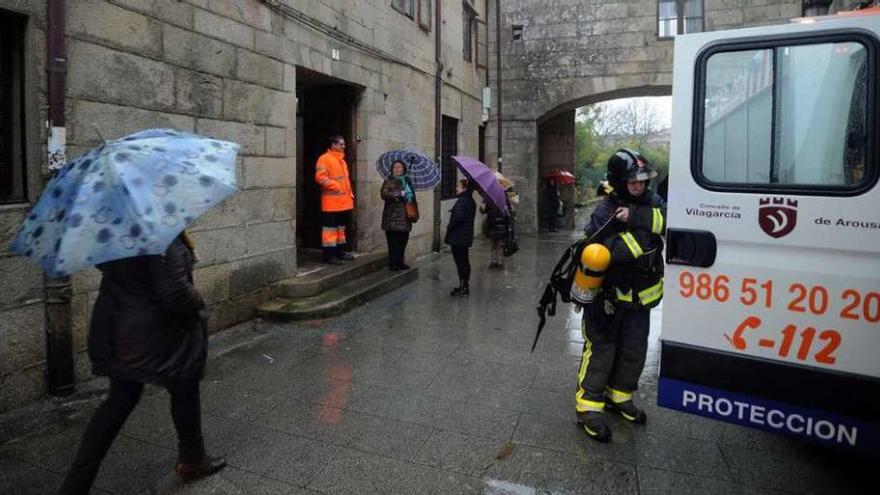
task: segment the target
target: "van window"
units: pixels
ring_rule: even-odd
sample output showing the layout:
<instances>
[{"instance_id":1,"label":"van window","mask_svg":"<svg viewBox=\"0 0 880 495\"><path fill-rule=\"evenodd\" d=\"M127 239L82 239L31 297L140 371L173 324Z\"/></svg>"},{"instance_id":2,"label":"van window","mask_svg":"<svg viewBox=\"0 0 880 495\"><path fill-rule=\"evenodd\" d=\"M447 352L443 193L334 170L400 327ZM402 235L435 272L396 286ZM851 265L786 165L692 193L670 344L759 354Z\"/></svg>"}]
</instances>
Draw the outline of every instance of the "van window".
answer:
<instances>
[{"instance_id":1,"label":"van window","mask_svg":"<svg viewBox=\"0 0 880 495\"><path fill-rule=\"evenodd\" d=\"M773 189L857 189L868 181L869 136L873 135L875 118L869 118L870 57L867 45L856 41L758 47L733 51L717 51L702 59L702 112L698 120L703 152L695 156L702 181L722 185L766 186Z\"/></svg>"}]
</instances>

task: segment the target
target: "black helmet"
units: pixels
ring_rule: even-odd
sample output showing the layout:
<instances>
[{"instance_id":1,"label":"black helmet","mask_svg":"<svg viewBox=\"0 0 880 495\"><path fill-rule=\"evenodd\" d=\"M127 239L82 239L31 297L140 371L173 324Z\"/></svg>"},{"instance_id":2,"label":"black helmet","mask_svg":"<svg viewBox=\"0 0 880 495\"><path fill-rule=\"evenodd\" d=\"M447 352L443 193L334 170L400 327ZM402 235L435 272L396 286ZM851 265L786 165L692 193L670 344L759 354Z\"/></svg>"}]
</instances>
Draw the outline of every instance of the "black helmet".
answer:
<instances>
[{"instance_id":1,"label":"black helmet","mask_svg":"<svg viewBox=\"0 0 880 495\"><path fill-rule=\"evenodd\" d=\"M627 149L619 149L615 154L610 157L607 164L607 180L612 183L624 183L630 180L646 181L656 177L656 173L648 160L635 151Z\"/></svg>"}]
</instances>

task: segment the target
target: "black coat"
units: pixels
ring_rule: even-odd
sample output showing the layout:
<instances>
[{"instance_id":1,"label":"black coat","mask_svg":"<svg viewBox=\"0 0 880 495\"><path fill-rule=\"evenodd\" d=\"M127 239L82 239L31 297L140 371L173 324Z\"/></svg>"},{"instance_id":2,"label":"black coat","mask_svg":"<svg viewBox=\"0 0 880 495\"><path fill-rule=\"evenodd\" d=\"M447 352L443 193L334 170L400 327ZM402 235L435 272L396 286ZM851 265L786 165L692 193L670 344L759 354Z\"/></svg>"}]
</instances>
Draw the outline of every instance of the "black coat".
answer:
<instances>
[{"instance_id":1,"label":"black coat","mask_svg":"<svg viewBox=\"0 0 880 495\"><path fill-rule=\"evenodd\" d=\"M474 222L476 211L476 202L474 201L472 191L468 190L458 195L458 197L451 211L451 216L447 228L445 243L453 247L471 247L473 243L474 233Z\"/></svg>"},{"instance_id":2,"label":"black coat","mask_svg":"<svg viewBox=\"0 0 880 495\"><path fill-rule=\"evenodd\" d=\"M169 247L164 256L142 256L109 262L98 266L103 275L97 300L93 311L89 339L89 351L94 374L117 379L171 386L191 385L202 378L207 355L207 331L204 319L199 317L206 304L193 286L192 271L195 257L181 239L177 238Z\"/></svg>"},{"instance_id":3,"label":"black coat","mask_svg":"<svg viewBox=\"0 0 880 495\"><path fill-rule=\"evenodd\" d=\"M388 231L405 232L410 232L412 228L412 224L408 218L406 212L406 201L401 195L404 189L400 181L392 177L388 177L383 183L381 189L381 196L384 201L381 229Z\"/></svg>"},{"instance_id":4,"label":"black coat","mask_svg":"<svg viewBox=\"0 0 880 495\"><path fill-rule=\"evenodd\" d=\"M497 240L502 240L507 238L509 217L492 204L487 205L487 235L490 239Z\"/></svg>"}]
</instances>

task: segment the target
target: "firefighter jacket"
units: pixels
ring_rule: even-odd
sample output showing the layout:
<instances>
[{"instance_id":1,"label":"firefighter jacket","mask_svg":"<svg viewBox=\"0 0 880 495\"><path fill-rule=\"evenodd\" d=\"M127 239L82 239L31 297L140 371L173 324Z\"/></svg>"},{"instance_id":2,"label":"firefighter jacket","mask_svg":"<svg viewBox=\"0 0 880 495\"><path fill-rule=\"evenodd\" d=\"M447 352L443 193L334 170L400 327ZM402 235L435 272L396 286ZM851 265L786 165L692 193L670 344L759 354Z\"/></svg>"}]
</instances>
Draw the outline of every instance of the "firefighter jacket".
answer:
<instances>
[{"instance_id":1,"label":"firefighter jacket","mask_svg":"<svg viewBox=\"0 0 880 495\"><path fill-rule=\"evenodd\" d=\"M647 189L643 201L631 204L622 204L607 196L596 208L585 231L589 237L608 222L612 222L602 232L596 241L606 246L611 253L611 263L608 269L602 286L606 297L618 305L639 308L652 308L660 303L663 293L663 260L662 255L663 243L662 238L666 225L666 207L662 199ZM630 210L628 222L613 220L617 207L628 206Z\"/></svg>"},{"instance_id":2,"label":"firefighter jacket","mask_svg":"<svg viewBox=\"0 0 880 495\"><path fill-rule=\"evenodd\" d=\"M320 156L316 164L315 180L321 187L321 209L325 212L335 212L351 210L354 208L354 198L349 177L348 167L344 159L344 153L330 150Z\"/></svg>"}]
</instances>

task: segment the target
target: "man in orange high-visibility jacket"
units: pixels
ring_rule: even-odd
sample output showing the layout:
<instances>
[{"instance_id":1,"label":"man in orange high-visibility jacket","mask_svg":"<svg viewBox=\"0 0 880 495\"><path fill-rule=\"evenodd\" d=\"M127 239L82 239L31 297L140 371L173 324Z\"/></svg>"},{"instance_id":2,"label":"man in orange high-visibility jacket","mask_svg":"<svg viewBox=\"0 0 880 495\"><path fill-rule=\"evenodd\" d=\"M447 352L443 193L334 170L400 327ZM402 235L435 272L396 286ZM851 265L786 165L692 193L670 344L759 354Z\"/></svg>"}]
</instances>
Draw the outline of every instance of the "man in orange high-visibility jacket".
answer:
<instances>
[{"instance_id":1,"label":"man in orange high-visibility jacket","mask_svg":"<svg viewBox=\"0 0 880 495\"><path fill-rule=\"evenodd\" d=\"M345 142L343 136L335 135L330 138L330 148L317 159L315 179L322 189L321 198L322 220L322 245L324 261L331 264L339 264L341 260L352 260L354 255L344 250L346 242L346 227L351 221L351 217L354 206L354 198L349 177L349 170L344 158Z\"/></svg>"}]
</instances>

